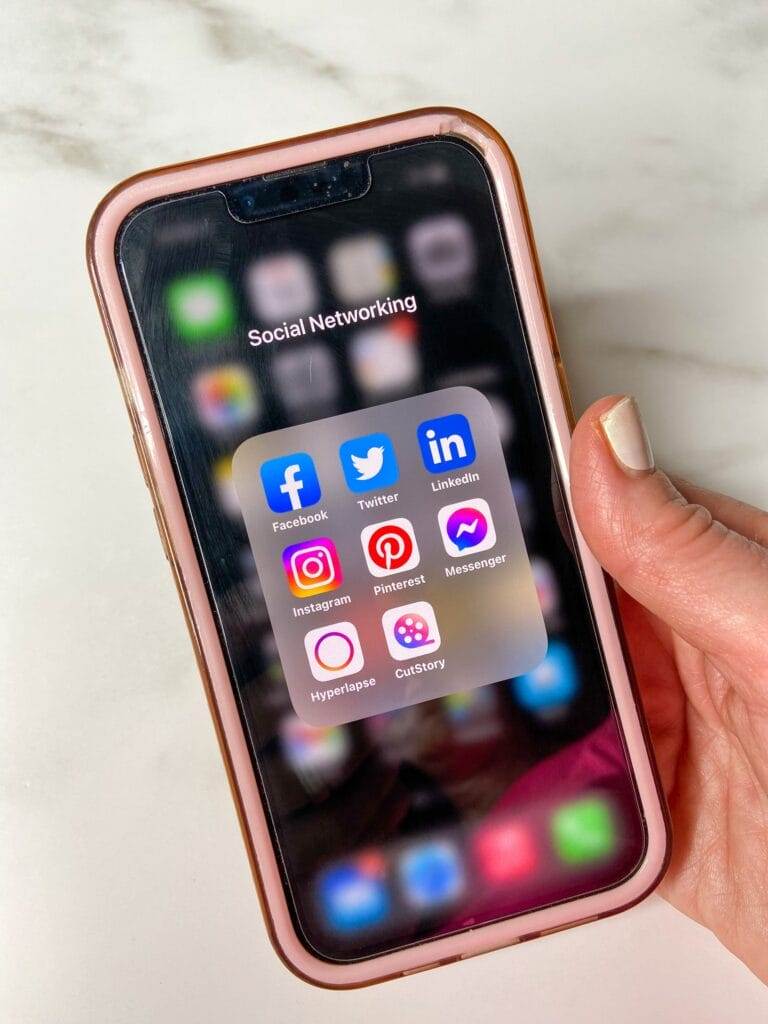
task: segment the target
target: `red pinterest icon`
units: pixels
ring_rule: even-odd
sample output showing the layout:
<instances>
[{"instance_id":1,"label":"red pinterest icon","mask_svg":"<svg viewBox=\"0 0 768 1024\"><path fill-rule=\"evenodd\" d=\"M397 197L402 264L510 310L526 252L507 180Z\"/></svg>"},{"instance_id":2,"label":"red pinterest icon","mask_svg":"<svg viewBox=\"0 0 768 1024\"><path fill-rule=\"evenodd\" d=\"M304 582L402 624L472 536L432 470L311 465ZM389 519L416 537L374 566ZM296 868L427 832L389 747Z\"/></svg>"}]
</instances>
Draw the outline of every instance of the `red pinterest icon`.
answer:
<instances>
[{"instance_id":1,"label":"red pinterest icon","mask_svg":"<svg viewBox=\"0 0 768 1024\"><path fill-rule=\"evenodd\" d=\"M383 576L413 568L419 563L419 553L411 523L405 517L382 523L374 524L364 529L361 538L369 569L374 576Z\"/></svg>"},{"instance_id":2,"label":"red pinterest icon","mask_svg":"<svg viewBox=\"0 0 768 1024\"><path fill-rule=\"evenodd\" d=\"M413 542L408 532L401 527L393 524L388 524L377 529L368 540L368 551L372 561L380 567L390 570L401 568L410 558L413 552Z\"/></svg>"}]
</instances>

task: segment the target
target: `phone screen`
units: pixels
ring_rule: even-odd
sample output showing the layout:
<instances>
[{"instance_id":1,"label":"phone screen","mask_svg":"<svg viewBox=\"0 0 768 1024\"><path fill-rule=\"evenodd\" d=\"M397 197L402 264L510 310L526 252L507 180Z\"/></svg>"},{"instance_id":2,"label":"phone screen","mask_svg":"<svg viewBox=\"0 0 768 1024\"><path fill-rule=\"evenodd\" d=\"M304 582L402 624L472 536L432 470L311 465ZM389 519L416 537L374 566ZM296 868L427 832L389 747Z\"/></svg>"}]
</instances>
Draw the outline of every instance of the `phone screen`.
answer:
<instances>
[{"instance_id":1,"label":"phone screen","mask_svg":"<svg viewBox=\"0 0 768 1024\"><path fill-rule=\"evenodd\" d=\"M578 561L573 549L491 184L480 156L459 141L425 140L366 154L371 184L355 199L246 222L234 216L223 190L214 188L148 203L125 221L117 243L120 270L231 673L298 935L317 957L340 962L364 958L604 889L625 880L643 859L645 832Z\"/></svg>"}]
</instances>

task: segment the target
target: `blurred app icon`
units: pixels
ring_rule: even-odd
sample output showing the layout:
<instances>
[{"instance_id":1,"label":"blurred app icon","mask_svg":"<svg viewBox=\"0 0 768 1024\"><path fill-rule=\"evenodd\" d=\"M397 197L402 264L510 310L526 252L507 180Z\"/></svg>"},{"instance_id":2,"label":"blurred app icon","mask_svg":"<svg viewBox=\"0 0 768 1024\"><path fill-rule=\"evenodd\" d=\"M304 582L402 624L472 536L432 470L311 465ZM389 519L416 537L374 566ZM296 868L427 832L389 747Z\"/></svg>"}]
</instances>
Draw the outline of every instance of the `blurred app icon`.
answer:
<instances>
[{"instance_id":1,"label":"blurred app icon","mask_svg":"<svg viewBox=\"0 0 768 1024\"><path fill-rule=\"evenodd\" d=\"M492 409L502 446L506 447L510 442L514 434L514 418L508 402L501 397L495 394L487 394L486 396Z\"/></svg>"},{"instance_id":2,"label":"blurred app icon","mask_svg":"<svg viewBox=\"0 0 768 1024\"><path fill-rule=\"evenodd\" d=\"M253 310L260 319L268 323L299 317L315 309L318 303L318 295L311 265L305 256L295 252L289 252L259 258L246 271L246 287Z\"/></svg>"},{"instance_id":3,"label":"blurred app icon","mask_svg":"<svg viewBox=\"0 0 768 1024\"><path fill-rule=\"evenodd\" d=\"M438 512L438 521L445 550L452 557L457 558L491 549L496 543L496 532L488 503L484 499L474 498L442 507Z\"/></svg>"},{"instance_id":4,"label":"blurred app icon","mask_svg":"<svg viewBox=\"0 0 768 1024\"><path fill-rule=\"evenodd\" d=\"M551 831L554 848L560 860L569 865L580 865L605 858L613 852L616 844L616 830L612 810L607 800L597 796L588 796L560 806L552 816Z\"/></svg>"},{"instance_id":5,"label":"blurred app icon","mask_svg":"<svg viewBox=\"0 0 768 1024\"><path fill-rule=\"evenodd\" d=\"M385 920L390 913L392 902L391 894L386 879L386 865L383 857L377 850L363 853L347 861L334 865L321 874L319 881L320 902L327 924L335 930L345 933L358 931L375 926Z\"/></svg>"},{"instance_id":6,"label":"blurred app icon","mask_svg":"<svg viewBox=\"0 0 768 1024\"><path fill-rule=\"evenodd\" d=\"M481 826L475 834L473 842L473 853L480 872L486 881L492 884L503 884L521 879L533 872L537 868L538 858L535 840L531 827L526 823L518 819L507 819L488 822Z\"/></svg>"},{"instance_id":7,"label":"blurred app icon","mask_svg":"<svg viewBox=\"0 0 768 1024\"><path fill-rule=\"evenodd\" d=\"M236 320L235 302L230 283L222 276L212 272L203 272L183 276L173 281L167 288L166 297L171 321L178 334L189 343L215 340L225 335L234 328Z\"/></svg>"},{"instance_id":8,"label":"blurred app icon","mask_svg":"<svg viewBox=\"0 0 768 1024\"><path fill-rule=\"evenodd\" d=\"M441 161L432 161L406 170L406 182L413 187L431 187L443 185L450 181L451 174L448 166Z\"/></svg>"},{"instance_id":9,"label":"blurred app icon","mask_svg":"<svg viewBox=\"0 0 768 1024\"><path fill-rule=\"evenodd\" d=\"M283 704L287 704L286 694L284 688L284 676L275 638L271 631L261 635L261 655L266 667L265 675L272 682L279 682L281 685L280 693L283 698Z\"/></svg>"},{"instance_id":10,"label":"blurred app icon","mask_svg":"<svg viewBox=\"0 0 768 1024\"><path fill-rule=\"evenodd\" d=\"M462 744L470 744L484 742L501 734L503 726L498 714L498 704L494 685L458 692L445 696L442 701L455 741Z\"/></svg>"},{"instance_id":11,"label":"blurred app icon","mask_svg":"<svg viewBox=\"0 0 768 1024\"><path fill-rule=\"evenodd\" d=\"M241 519L241 510L238 497L234 486L232 470L232 457L228 455L220 458L213 464L212 472L214 487L220 508L231 518L237 520Z\"/></svg>"},{"instance_id":12,"label":"blurred app icon","mask_svg":"<svg viewBox=\"0 0 768 1024\"><path fill-rule=\"evenodd\" d=\"M272 371L279 398L291 421L304 421L333 413L340 394L339 379L333 357L327 346L319 343L311 343L293 347L278 347L273 356Z\"/></svg>"},{"instance_id":13,"label":"blurred app icon","mask_svg":"<svg viewBox=\"0 0 768 1024\"><path fill-rule=\"evenodd\" d=\"M389 765L399 767L402 761L417 761L421 755L424 734L423 727L423 712L421 704L410 706L372 716L364 720L364 727L368 737L378 748L378 756Z\"/></svg>"},{"instance_id":14,"label":"blurred app icon","mask_svg":"<svg viewBox=\"0 0 768 1024\"><path fill-rule=\"evenodd\" d=\"M351 622L340 622L317 628L306 633L304 642L305 650L313 677L320 683L347 676L361 671L365 665L362 648L356 627Z\"/></svg>"},{"instance_id":15,"label":"blurred app icon","mask_svg":"<svg viewBox=\"0 0 768 1024\"><path fill-rule=\"evenodd\" d=\"M544 617L550 624L557 616L560 605L560 594L556 575L550 563L545 559L538 557L533 557L530 562L539 601Z\"/></svg>"},{"instance_id":16,"label":"blurred app icon","mask_svg":"<svg viewBox=\"0 0 768 1024\"><path fill-rule=\"evenodd\" d=\"M535 713L545 711L566 704L573 699L579 688L578 672L573 654L569 646L561 641L551 641L546 656L542 662L528 673L514 678L510 682L514 696L520 705L527 710Z\"/></svg>"},{"instance_id":17,"label":"blurred app icon","mask_svg":"<svg viewBox=\"0 0 768 1024\"><path fill-rule=\"evenodd\" d=\"M339 455L347 486L354 492L359 493L393 486L399 478L399 470L394 447L390 437L383 433L376 433L346 441L340 446Z\"/></svg>"},{"instance_id":18,"label":"blurred app icon","mask_svg":"<svg viewBox=\"0 0 768 1024\"><path fill-rule=\"evenodd\" d=\"M172 221L164 226L156 228L153 235L159 245L164 246L173 246L191 242L209 235L211 226L209 219L196 219L189 220Z\"/></svg>"},{"instance_id":19,"label":"blurred app icon","mask_svg":"<svg viewBox=\"0 0 768 1024\"><path fill-rule=\"evenodd\" d=\"M351 749L349 732L344 726L313 726L306 723L293 714L288 714L280 722L279 731L282 754L293 770L309 788L315 788L314 783L318 781L329 782L338 777L339 771L348 757Z\"/></svg>"},{"instance_id":20,"label":"blurred app icon","mask_svg":"<svg viewBox=\"0 0 768 1024\"><path fill-rule=\"evenodd\" d=\"M441 699L451 724L461 727L473 718L480 707L484 710L490 705L494 706L493 695L487 687L483 687L476 690L456 692Z\"/></svg>"},{"instance_id":21,"label":"blurred app icon","mask_svg":"<svg viewBox=\"0 0 768 1024\"><path fill-rule=\"evenodd\" d=\"M466 297L471 292L476 268L476 254L474 241L469 226L463 217L448 212L417 222L406 234L406 245L415 275L434 301L448 301Z\"/></svg>"},{"instance_id":22,"label":"blurred app icon","mask_svg":"<svg viewBox=\"0 0 768 1024\"><path fill-rule=\"evenodd\" d=\"M396 267L390 250L385 240L377 235L369 234L340 240L331 247L328 257L330 274L335 292L344 303L356 303L384 296L394 289L396 282Z\"/></svg>"},{"instance_id":23,"label":"blurred app icon","mask_svg":"<svg viewBox=\"0 0 768 1024\"><path fill-rule=\"evenodd\" d=\"M204 426L216 433L226 433L246 426L254 421L260 413L260 403L249 371L235 363L201 371L194 377L193 390L198 417Z\"/></svg>"},{"instance_id":24,"label":"blurred app icon","mask_svg":"<svg viewBox=\"0 0 768 1024\"><path fill-rule=\"evenodd\" d=\"M464 870L456 844L446 839L436 839L413 846L401 855L398 867L398 871L405 901L412 907L418 909L427 909L441 906L454 901L462 894L464 887Z\"/></svg>"},{"instance_id":25,"label":"blurred app icon","mask_svg":"<svg viewBox=\"0 0 768 1024\"><path fill-rule=\"evenodd\" d=\"M416 325L413 317L402 315L390 320L384 324L359 331L354 335L350 348L350 357L357 384L367 397L372 398L408 391L414 387L419 377L420 367L416 342Z\"/></svg>"},{"instance_id":26,"label":"blurred app icon","mask_svg":"<svg viewBox=\"0 0 768 1024\"><path fill-rule=\"evenodd\" d=\"M522 478L513 477L511 480L511 486L515 503L522 528L524 532L530 531L534 524L535 518L532 494L529 485Z\"/></svg>"},{"instance_id":27,"label":"blurred app icon","mask_svg":"<svg viewBox=\"0 0 768 1024\"><path fill-rule=\"evenodd\" d=\"M446 389L452 387L462 386L473 387L484 392L490 402L491 396L487 393L487 389L501 386L503 382L503 375L498 365L490 363L473 361L471 364L463 366L459 369L442 373L435 381L435 389ZM475 353L470 353L471 358Z\"/></svg>"}]
</instances>

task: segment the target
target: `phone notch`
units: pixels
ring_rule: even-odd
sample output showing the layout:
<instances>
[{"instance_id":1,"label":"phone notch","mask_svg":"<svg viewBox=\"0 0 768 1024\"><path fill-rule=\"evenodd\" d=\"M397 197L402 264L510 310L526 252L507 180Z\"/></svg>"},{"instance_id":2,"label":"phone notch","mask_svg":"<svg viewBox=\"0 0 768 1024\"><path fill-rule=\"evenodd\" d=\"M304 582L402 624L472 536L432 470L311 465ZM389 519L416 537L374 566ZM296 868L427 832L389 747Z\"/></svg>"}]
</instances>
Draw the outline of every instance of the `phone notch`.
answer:
<instances>
[{"instance_id":1,"label":"phone notch","mask_svg":"<svg viewBox=\"0 0 768 1024\"><path fill-rule=\"evenodd\" d=\"M369 190L371 182L371 172L367 155L353 155L342 158L272 173L221 187L230 215L240 222L251 223L360 198Z\"/></svg>"}]
</instances>

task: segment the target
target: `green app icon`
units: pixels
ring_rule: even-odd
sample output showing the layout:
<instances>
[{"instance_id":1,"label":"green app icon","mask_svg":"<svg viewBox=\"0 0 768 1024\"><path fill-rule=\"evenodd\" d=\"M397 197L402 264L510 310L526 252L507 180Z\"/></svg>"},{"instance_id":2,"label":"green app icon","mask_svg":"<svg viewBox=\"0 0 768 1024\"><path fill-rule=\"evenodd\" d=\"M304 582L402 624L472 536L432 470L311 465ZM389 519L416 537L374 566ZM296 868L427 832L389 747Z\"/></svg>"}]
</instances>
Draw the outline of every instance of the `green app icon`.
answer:
<instances>
[{"instance_id":1,"label":"green app icon","mask_svg":"<svg viewBox=\"0 0 768 1024\"><path fill-rule=\"evenodd\" d=\"M226 279L212 272L202 272L181 277L172 282L167 289L167 300L171 321L178 334L187 341L194 342L213 340L231 331L235 323L235 306L232 291Z\"/></svg>"},{"instance_id":2,"label":"green app icon","mask_svg":"<svg viewBox=\"0 0 768 1024\"><path fill-rule=\"evenodd\" d=\"M614 850L616 840L614 820L610 807L606 801L598 797L586 797L560 807L552 817L552 836L555 849L563 863L577 865L586 863L606 857Z\"/></svg>"}]
</instances>

